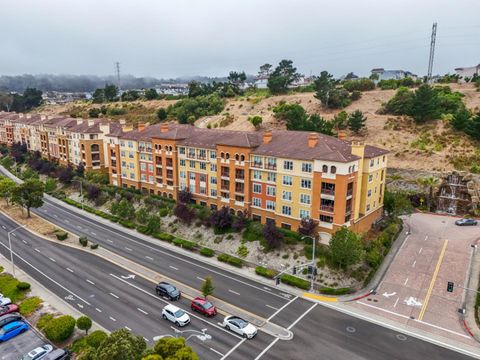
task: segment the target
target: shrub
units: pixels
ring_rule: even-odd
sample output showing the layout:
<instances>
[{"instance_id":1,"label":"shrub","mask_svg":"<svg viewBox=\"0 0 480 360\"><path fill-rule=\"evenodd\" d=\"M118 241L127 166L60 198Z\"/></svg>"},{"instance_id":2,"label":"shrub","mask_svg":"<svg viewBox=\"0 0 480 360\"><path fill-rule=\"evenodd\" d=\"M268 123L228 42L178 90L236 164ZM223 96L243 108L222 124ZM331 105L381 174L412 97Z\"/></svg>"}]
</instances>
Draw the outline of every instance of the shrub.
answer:
<instances>
[{"instance_id":1,"label":"shrub","mask_svg":"<svg viewBox=\"0 0 480 360\"><path fill-rule=\"evenodd\" d=\"M245 258L247 256L249 252L246 246L242 244L242 246L241 244L237 250L237 256L238 254L241 258Z\"/></svg>"},{"instance_id":2,"label":"shrub","mask_svg":"<svg viewBox=\"0 0 480 360\"><path fill-rule=\"evenodd\" d=\"M48 322L44 329L45 336L50 340L56 342L61 342L67 340L72 334L74 330L76 322L72 316L64 315L53 319Z\"/></svg>"},{"instance_id":3,"label":"shrub","mask_svg":"<svg viewBox=\"0 0 480 360\"><path fill-rule=\"evenodd\" d=\"M328 295L343 295L348 294L353 292L354 291L350 288L338 288L338 289L327 287L323 287L319 289L320 293Z\"/></svg>"},{"instance_id":4,"label":"shrub","mask_svg":"<svg viewBox=\"0 0 480 360\"><path fill-rule=\"evenodd\" d=\"M31 285L27 282L18 282L16 286L18 290L22 291L26 291L30 289Z\"/></svg>"},{"instance_id":5,"label":"shrub","mask_svg":"<svg viewBox=\"0 0 480 360\"><path fill-rule=\"evenodd\" d=\"M98 243L92 243L90 246L91 249L98 249L99 245Z\"/></svg>"},{"instance_id":6,"label":"shrub","mask_svg":"<svg viewBox=\"0 0 480 360\"><path fill-rule=\"evenodd\" d=\"M366 259L367 262L373 269L377 269L380 265L383 259L383 256L381 252L377 247L373 247L367 254Z\"/></svg>"},{"instance_id":7,"label":"shrub","mask_svg":"<svg viewBox=\"0 0 480 360\"><path fill-rule=\"evenodd\" d=\"M90 334L86 337L86 343L90 346L96 349L100 346L100 345L108 336L106 333L100 330L96 330Z\"/></svg>"},{"instance_id":8,"label":"shrub","mask_svg":"<svg viewBox=\"0 0 480 360\"><path fill-rule=\"evenodd\" d=\"M166 241L168 242L172 242L175 237L173 235L165 233L158 233L160 234L155 234L154 237L160 240Z\"/></svg>"},{"instance_id":9,"label":"shrub","mask_svg":"<svg viewBox=\"0 0 480 360\"><path fill-rule=\"evenodd\" d=\"M309 290L310 288L310 282L292 275L287 274L283 274L281 277L281 281L286 284L300 288L305 290Z\"/></svg>"},{"instance_id":10,"label":"shrub","mask_svg":"<svg viewBox=\"0 0 480 360\"><path fill-rule=\"evenodd\" d=\"M243 240L250 241L264 241L263 232L262 233L263 228L262 224L258 222L252 221L250 222L249 222L245 230L242 235Z\"/></svg>"},{"instance_id":11,"label":"shrub","mask_svg":"<svg viewBox=\"0 0 480 360\"><path fill-rule=\"evenodd\" d=\"M3 273L4 269L4 267L2 266L0 266L0 273Z\"/></svg>"},{"instance_id":12,"label":"shrub","mask_svg":"<svg viewBox=\"0 0 480 360\"><path fill-rule=\"evenodd\" d=\"M159 216L162 217L166 217L168 215L169 211L167 208L161 208L159 211Z\"/></svg>"},{"instance_id":13,"label":"shrub","mask_svg":"<svg viewBox=\"0 0 480 360\"><path fill-rule=\"evenodd\" d=\"M48 313L41 316L36 325L37 328L41 330L43 330L54 317L53 314L50 314Z\"/></svg>"},{"instance_id":14,"label":"shrub","mask_svg":"<svg viewBox=\"0 0 480 360\"><path fill-rule=\"evenodd\" d=\"M190 250L194 249L196 247L196 243L179 238L175 238L172 242L175 246L177 246Z\"/></svg>"},{"instance_id":15,"label":"shrub","mask_svg":"<svg viewBox=\"0 0 480 360\"><path fill-rule=\"evenodd\" d=\"M208 248L205 247L200 250L200 254L207 257L213 257L215 255L215 251L209 248Z\"/></svg>"},{"instance_id":16,"label":"shrub","mask_svg":"<svg viewBox=\"0 0 480 360\"><path fill-rule=\"evenodd\" d=\"M274 270L266 268L261 266L257 266L255 269L256 274L258 275L272 279L277 275L277 272Z\"/></svg>"},{"instance_id":17,"label":"shrub","mask_svg":"<svg viewBox=\"0 0 480 360\"><path fill-rule=\"evenodd\" d=\"M68 238L68 233L64 231L57 231L55 234L58 240L62 241Z\"/></svg>"},{"instance_id":18,"label":"shrub","mask_svg":"<svg viewBox=\"0 0 480 360\"><path fill-rule=\"evenodd\" d=\"M226 254L222 253L217 256L217 258L219 261L227 263L233 266L241 268L244 264L244 262L242 259Z\"/></svg>"},{"instance_id":19,"label":"shrub","mask_svg":"<svg viewBox=\"0 0 480 360\"><path fill-rule=\"evenodd\" d=\"M92 327L92 321L89 317L85 316L81 316L76 320L76 324L79 330L85 330L86 334L88 334L88 330Z\"/></svg>"},{"instance_id":20,"label":"shrub","mask_svg":"<svg viewBox=\"0 0 480 360\"><path fill-rule=\"evenodd\" d=\"M124 219L121 219L118 221L122 226L132 229L136 227L134 223L132 221Z\"/></svg>"},{"instance_id":21,"label":"shrub","mask_svg":"<svg viewBox=\"0 0 480 360\"><path fill-rule=\"evenodd\" d=\"M84 236L83 236L79 238L79 243L84 247L88 246L88 238Z\"/></svg>"},{"instance_id":22,"label":"shrub","mask_svg":"<svg viewBox=\"0 0 480 360\"><path fill-rule=\"evenodd\" d=\"M28 316L35 312L41 305L43 301L41 298L37 297L31 297L22 301L19 305L19 312L24 316Z\"/></svg>"}]
</instances>

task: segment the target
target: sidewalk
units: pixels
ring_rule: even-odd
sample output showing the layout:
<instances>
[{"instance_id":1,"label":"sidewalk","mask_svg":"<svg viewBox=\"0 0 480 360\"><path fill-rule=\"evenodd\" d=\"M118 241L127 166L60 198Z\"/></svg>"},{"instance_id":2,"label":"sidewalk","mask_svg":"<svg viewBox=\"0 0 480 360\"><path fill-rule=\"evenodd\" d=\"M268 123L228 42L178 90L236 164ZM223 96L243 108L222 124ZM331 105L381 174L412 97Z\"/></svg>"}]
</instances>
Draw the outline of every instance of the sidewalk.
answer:
<instances>
[{"instance_id":1,"label":"sidewalk","mask_svg":"<svg viewBox=\"0 0 480 360\"><path fill-rule=\"evenodd\" d=\"M464 290L465 298L463 304L463 308L465 312L460 318L467 332L478 342L480 342L480 329L475 317L476 316L475 312L477 292L474 291ZM480 271L480 252L476 244L472 250L473 252L471 261L470 272L467 284L464 286L469 289L476 290L479 288ZM480 239L476 241L480 244Z\"/></svg>"}]
</instances>

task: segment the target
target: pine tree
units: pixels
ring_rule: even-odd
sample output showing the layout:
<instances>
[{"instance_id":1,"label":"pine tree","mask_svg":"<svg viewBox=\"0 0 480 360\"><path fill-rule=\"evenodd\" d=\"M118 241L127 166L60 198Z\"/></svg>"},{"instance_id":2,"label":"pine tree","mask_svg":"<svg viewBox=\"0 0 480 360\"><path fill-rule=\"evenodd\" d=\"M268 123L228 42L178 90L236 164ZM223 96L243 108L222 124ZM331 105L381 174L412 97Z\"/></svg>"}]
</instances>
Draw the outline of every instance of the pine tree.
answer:
<instances>
[{"instance_id":1,"label":"pine tree","mask_svg":"<svg viewBox=\"0 0 480 360\"><path fill-rule=\"evenodd\" d=\"M209 295L212 295L215 288L213 287L212 280L210 276L207 276L204 281L201 288L202 293L206 299Z\"/></svg>"},{"instance_id":2,"label":"pine tree","mask_svg":"<svg viewBox=\"0 0 480 360\"><path fill-rule=\"evenodd\" d=\"M361 129L365 128L365 123L367 119L360 110L355 111L349 115L348 121L347 123L350 130L356 133L359 133Z\"/></svg>"}]
</instances>

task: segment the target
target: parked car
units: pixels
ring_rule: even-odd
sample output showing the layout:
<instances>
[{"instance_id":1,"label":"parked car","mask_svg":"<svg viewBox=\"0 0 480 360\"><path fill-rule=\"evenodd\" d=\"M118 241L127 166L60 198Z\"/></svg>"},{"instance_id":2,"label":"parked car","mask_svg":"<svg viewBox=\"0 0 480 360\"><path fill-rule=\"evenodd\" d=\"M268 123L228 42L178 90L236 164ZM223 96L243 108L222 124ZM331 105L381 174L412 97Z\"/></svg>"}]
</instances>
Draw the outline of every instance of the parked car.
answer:
<instances>
[{"instance_id":1,"label":"parked car","mask_svg":"<svg viewBox=\"0 0 480 360\"><path fill-rule=\"evenodd\" d=\"M70 353L68 350L64 349L56 349L54 350L45 356L46 357L41 360L70 360Z\"/></svg>"},{"instance_id":2,"label":"parked car","mask_svg":"<svg viewBox=\"0 0 480 360\"><path fill-rule=\"evenodd\" d=\"M12 303L11 299L7 297L0 297L0 306L3 306L8 305Z\"/></svg>"},{"instance_id":3,"label":"parked car","mask_svg":"<svg viewBox=\"0 0 480 360\"><path fill-rule=\"evenodd\" d=\"M459 226L475 226L478 224L477 220L468 218L462 218L464 219L460 219L456 221L455 220L455 224Z\"/></svg>"},{"instance_id":4,"label":"parked car","mask_svg":"<svg viewBox=\"0 0 480 360\"><path fill-rule=\"evenodd\" d=\"M15 312L11 313L10 313L0 316L0 328L9 323L14 322L12 321L17 321L22 319L22 317L19 313Z\"/></svg>"},{"instance_id":5,"label":"parked car","mask_svg":"<svg viewBox=\"0 0 480 360\"><path fill-rule=\"evenodd\" d=\"M239 317L235 316L227 316L224 320L223 325L225 329L230 330L248 339L252 339L257 333L256 327L251 324L247 321Z\"/></svg>"},{"instance_id":6,"label":"parked car","mask_svg":"<svg viewBox=\"0 0 480 360\"><path fill-rule=\"evenodd\" d=\"M211 302L204 298L198 297L194 299L193 298L191 305L191 309L200 313L207 316L215 316L217 312L215 307Z\"/></svg>"},{"instance_id":7,"label":"parked car","mask_svg":"<svg viewBox=\"0 0 480 360\"><path fill-rule=\"evenodd\" d=\"M44 346L38 347L31 351L27 354L22 357L22 360L38 360L43 359L47 356L46 355L53 351L53 346L49 345L50 344L45 344Z\"/></svg>"},{"instance_id":8,"label":"parked car","mask_svg":"<svg viewBox=\"0 0 480 360\"><path fill-rule=\"evenodd\" d=\"M156 295L161 296L169 298L171 301L178 300L181 298L181 294L179 290L174 286L166 282L160 282L156 287Z\"/></svg>"},{"instance_id":9,"label":"parked car","mask_svg":"<svg viewBox=\"0 0 480 360\"><path fill-rule=\"evenodd\" d=\"M18 306L15 304L7 304L9 305L0 306L0 316L15 312L18 312Z\"/></svg>"},{"instance_id":10,"label":"parked car","mask_svg":"<svg viewBox=\"0 0 480 360\"><path fill-rule=\"evenodd\" d=\"M4 342L28 330L29 328L28 324L22 321L16 321L10 323L6 325L0 329L0 342Z\"/></svg>"},{"instance_id":11,"label":"parked car","mask_svg":"<svg viewBox=\"0 0 480 360\"><path fill-rule=\"evenodd\" d=\"M179 308L173 305L169 304L163 308L162 313L162 317L165 319L170 321L178 326L182 327L187 325L190 321L190 317L189 316L186 312Z\"/></svg>"}]
</instances>

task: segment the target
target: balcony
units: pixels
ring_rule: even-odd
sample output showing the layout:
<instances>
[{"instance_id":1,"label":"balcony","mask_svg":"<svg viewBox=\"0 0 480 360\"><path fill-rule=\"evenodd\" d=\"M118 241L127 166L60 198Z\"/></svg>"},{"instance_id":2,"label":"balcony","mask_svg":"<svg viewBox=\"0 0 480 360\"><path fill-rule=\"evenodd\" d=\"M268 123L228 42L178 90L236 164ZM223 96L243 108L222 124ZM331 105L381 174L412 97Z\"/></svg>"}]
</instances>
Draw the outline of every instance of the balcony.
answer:
<instances>
[{"instance_id":1,"label":"balcony","mask_svg":"<svg viewBox=\"0 0 480 360\"><path fill-rule=\"evenodd\" d=\"M262 169L263 167L263 163L261 162L252 162L251 165L252 168L258 168Z\"/></svg>"},{"instance_id":2,"label":"balcony","mask_svg":"<svg viewBox=\"0 0 480 360\"><path fill-rule=\"evenodd\" d=\"M334 211L334 206L322 205L321 204L320 210L323 211L331 213L335 212Z\"/></svg>"},{"instance_id":3,"label":"balcony","mask_svg":"<svg viewBox=\"0 0 480 360\"><path fill-rule=\"evenodd\" d=\"M353 195L353 189L347 189L347 193L346 196L348 197Z\"/></svg>"},{"instance_id":4,"label":"balcony","mask_svg":"<svg viewBox=\"0 0 480 360\"><path fill-rule=\"evenodd\" d=\"M272 170L277 170L277 168L276 164L268 164L268 162L265 166L265 169Z\"/></svg>"},{"instance_id":5,"label":"balcony","mask_svg":"<svg viewBox=\"0 0 480 360\"><path fill-rule=\"evenodd\" d=\"M334 196L335 194L335 190L333 189L322 188L321 190L321 194L328 195L330 195Z\"/></svg>"}]
</instances>

